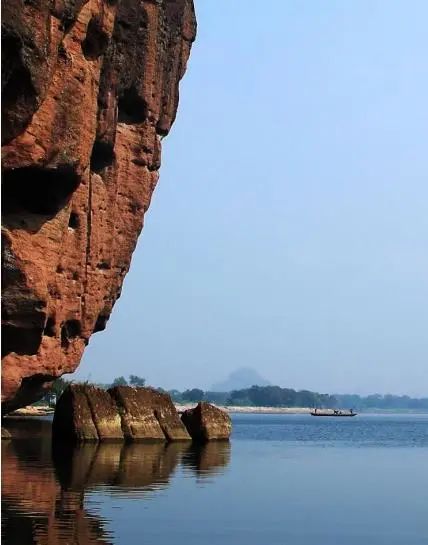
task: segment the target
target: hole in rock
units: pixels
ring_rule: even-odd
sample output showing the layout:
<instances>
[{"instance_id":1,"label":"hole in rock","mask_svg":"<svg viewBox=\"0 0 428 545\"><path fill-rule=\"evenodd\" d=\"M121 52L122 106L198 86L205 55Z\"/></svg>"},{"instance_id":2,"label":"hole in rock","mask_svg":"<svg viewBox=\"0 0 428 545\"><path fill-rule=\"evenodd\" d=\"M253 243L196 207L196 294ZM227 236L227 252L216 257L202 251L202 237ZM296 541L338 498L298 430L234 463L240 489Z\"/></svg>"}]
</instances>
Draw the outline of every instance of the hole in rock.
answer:
<instances>
[{"instance_id":1,"label":"hole in rock","mask_svg":"<svg viewBox=\"0 0 428 545\"><path fill-rule=\"evenodd\" d=\"M131 159L131 162L136 165L139 166L143 167L147 165L147 161L143 159L135 158L137 159Z\"/></svg>"},{"instance_id":2,"label":"hole in rock","mask_svg":"<svg viewBox=\"0 0 428 545\"><path fill-rule=\"evenodd\" d=\"M72 319L65 322L61 329L61 346L65 348L69 347L69 341L80 336L81 334L81 324L79 320Z\"/></svg>"},{"instance_id":3,"label":"hole in rock","mask_svg":"<svg viewBox=\"0 0 428 545\"><path fill-rule=\"evenodd\" d=\"M44 331L44 335L51 337L55 337L55 321L53 317L48 317L45 327Z\"/></svg>"},{"instance_id":4,"label":"hole in rock","mask_svg":"<svg viewBox=\"0 0 428 545\"><path fill-rule=\"evenodd\" d=\"M90 162L90 167L92 171L97 173L101 171L105 168L112 165L114 163L115 157L113 146L109 143L104 142L96 140L93 146Z\"/></svg>"},{"instance_id":5,"label":"hole in rock","mask_svg":"<svg viewBox=\"0 0 428 545\"><path fill-rule=\"evenodd\" d=\"M109 42L109 38L106 32L103 30L100 18L95 16L89 22L85 39L82 43L82 50L86 59L91 60L95 60L105 52Z\"/></svg>"},{"instance_id":6,"label":"hole in rock","mask_svg":"<svg viewBox=\"0 0 428 545\"><path fill-rule=\"evenodd\" d=\"M93 333L100 332L98 331L103 331L106 327L107 322L110 316L102 314L99 314L96 321L93 331Z\"/></svg>"},{"instance_id":7,"label":"hole in rock","mask_svg":"<svg viewBox=\"0 0 428 545\"><path fill-rule=\"evenodd\" d=\"M144 99L140 97L135 87L133 85L132 87L125 89L119 97L118 106L118 120L120 123L131 124L143 123L147 115L147 105Z\"/></svg>"},{"instance_id":8,"label":"hole in rock","mask_svg":"<svg viewBox=\"0 0 428 545\"><path fill-rule=\"evenodd\" d=\"M71 66L72 64L72 57L68 52L62 42L58 47L58 60L60 63L64 63L66 65Z\"/></svg>"},{"instance_id":9,"label":"hole in rock","mask_svg":"<svg viewBox=\"0 0 428 545\"><path fill-rule=\"evenodd\" d=\"M2 327L2 336L1 349L2 357L12 352L14 352L20 355L32 355L36 354L40 345L42 336L42 329L38 327L19 327L5 323Z\"/></svg>"},{"instance_id":10,"label":"hole in rock","mask_svg":"<svg viewBox=\"0 0 428 545\"><path fill-rule=\"evenodd\" d=\"M71 212L69 219L69 225L68 223L69 228L73 229L77 229L79 226L79 217L77 213L75 212Z\"/></svg>"},{"instance_id":11,"label":"hole in rock","mask_svg":"<svg viewBox=\"0 0 428 545\"><path fill-rule=\"evenodd\" d=\"M2 192L3 214L22 212L29 212L35 214L53 216L65 206L80 183L80 179L72 167L66 166L61 166L56 168L25 167L8 170L3 173Z\"/></svg>"},{"instance_id":12,"label":"hole in rock","mask_svg":"<svg viewBox=\"0 0 428 545\"><path fill-rule=\"evenodd\" d=\"M37 106L37 94L32 81L31 74L25 62L25 53L21 37L14 33L12 29L2 26L2 45L1 49L2 65L1 71L2 75L2 143L7 143L21 132L26 126L30 120Z\"/></svg>"}]
</instances>

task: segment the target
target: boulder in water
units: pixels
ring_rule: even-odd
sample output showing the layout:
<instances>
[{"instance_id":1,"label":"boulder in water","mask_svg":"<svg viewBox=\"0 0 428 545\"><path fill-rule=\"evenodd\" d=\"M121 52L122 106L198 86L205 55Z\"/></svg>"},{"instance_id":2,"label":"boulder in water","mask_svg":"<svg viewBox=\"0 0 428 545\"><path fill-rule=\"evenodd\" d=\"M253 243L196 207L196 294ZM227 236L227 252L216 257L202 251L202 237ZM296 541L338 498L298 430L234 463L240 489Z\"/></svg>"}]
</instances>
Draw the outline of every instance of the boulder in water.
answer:
<instances>
[{"instance_id":1,"label":"boulder in water","mask_svg":"<svg viewBox=\"0 0 428 545\"><path fill-rule=\"evenodd\" d=\"M209 403L204 402L200 402L195 408L184 411L181 417L182 421L193 440L200 442L215 440L228 440L232 429L230 416L225 411L220 409Z\"/></svg>"},{"instance_id":2,"label":"boulder in water","mask_svg":"<svg viewBox=\"0 0 428 545\"><path fill-rule=\"evenodd\" d=\"M135 388L128 386L117 386L112 388L108 391L111 397L115 400L121 419L123 432L126 440L131 441L148 441L159 440L164 441L166 437L155 415L153 407L148 402L148 396L142 393L143 388Z\"/></svg>"}]
</instances>

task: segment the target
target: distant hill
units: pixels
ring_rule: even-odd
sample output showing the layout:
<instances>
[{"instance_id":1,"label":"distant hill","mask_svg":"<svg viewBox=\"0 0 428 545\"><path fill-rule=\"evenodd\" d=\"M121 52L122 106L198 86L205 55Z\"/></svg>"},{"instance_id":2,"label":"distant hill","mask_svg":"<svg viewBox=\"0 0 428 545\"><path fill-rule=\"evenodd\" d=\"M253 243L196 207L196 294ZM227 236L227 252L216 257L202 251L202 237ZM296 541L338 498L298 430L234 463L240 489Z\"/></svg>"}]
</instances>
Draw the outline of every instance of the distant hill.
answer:
<instances>
[{"instance_id":1,"label":"distant hill","mask_svg":"<svg viewBox=\"0 0 428 545\"><path fill-rule=\"evenodd\" d=\"M269 386L271 383L263 377L254 369L244 367L236 370L231 373L226 380L212 385L211 391L216 392L229 392L233 390L238 390L248 388L254 385L263 386Z\"/></svg>"}]
</instances>

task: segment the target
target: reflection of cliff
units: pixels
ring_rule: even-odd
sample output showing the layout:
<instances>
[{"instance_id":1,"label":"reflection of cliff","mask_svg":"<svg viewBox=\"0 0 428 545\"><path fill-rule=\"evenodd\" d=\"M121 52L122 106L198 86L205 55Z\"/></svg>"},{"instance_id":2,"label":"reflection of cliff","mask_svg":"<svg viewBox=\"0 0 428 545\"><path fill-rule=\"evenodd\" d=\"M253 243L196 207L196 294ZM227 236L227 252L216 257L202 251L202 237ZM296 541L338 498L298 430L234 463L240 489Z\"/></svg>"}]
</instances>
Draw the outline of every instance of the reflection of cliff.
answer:
<instances>
[{"instance_id":1,"label":"reflection of cliff","mask_svg":"<svg viewBox=\"0 0 428 545\"><path fill-rule=\"evenodd\" d=\"M5 544L22 544L53 545L66 542L82 545L110 543L104 536L104 523L86 511L84 507L83 494L63 490L57 482L53 468L50 463L50 457L46 442L34 440L30 441L22 440L2 445L2 531Z\"/></svg>"},{"instance_id":2,"label":"reflection of cliff","mask_svg":"<svg viewBox=\"0 0 428 545\"><path fill-rule=\"evenodd\" d=\"M50 437L38 437L29 439L15 439L2 445L3 538L5 543L24 545L28 543L40 545L52 545L70 543L78 545L111 543L106 527L106 521L90 513L84 501L87 491L95 492L102 487L103 494L126 495L140 501L149 493L167 486L173 473L180 463L195 476L214 475L228 464L230 456L230 444L216 442L197 447L185 443L121 444L88 444L77 447L56 446L52 451Z\"/></svg>"}]
</instances>

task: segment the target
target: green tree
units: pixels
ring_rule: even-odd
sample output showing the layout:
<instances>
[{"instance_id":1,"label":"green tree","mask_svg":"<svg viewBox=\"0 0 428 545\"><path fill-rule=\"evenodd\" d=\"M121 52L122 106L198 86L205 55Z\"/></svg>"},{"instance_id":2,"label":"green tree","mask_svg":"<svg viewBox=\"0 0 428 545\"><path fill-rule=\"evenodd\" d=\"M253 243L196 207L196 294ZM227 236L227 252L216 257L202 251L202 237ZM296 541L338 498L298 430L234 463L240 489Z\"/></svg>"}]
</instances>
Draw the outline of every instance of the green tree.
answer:
<instances>
[{"instance_id":1,"label":"green tree","mask_svg":"<svg viewBox=\"0 0 428 545\"><path fill-rule=\"evenodd\" d=\"M188 401L195 402L203 400L204 396L204 391L200 389L196 388L192 388L194 389L187 390L183 392L182 397L183 399Z\"/></svg>"},{"instance_id":2,"label":"green tree","mask_svg":"<svg viewBox=\"0 0 428 545\"><path fill-rule=\"evenodd\" d=\"M182 395L180 391L175 389L171 389L173 390L169 390L168 392L171 397L173 401L178 403L183 401Z\"/></svg>"},{"instance_id":3,"label":"green tree","mask_svg":"<svg viewBox=\"0 0 428 545\"><path fill-rule=\"evenodd\" d=\"M133 374L129 375L129 384L133 385L131 386L136 386L141 387L145 386L146 380L143 378L136 375L131 375Z\"/></svg>"},{"instance_id":4,"label":"green tree","mask_svg":"<svg viewBox=\"0 0 428 545\"><path fill-rule=\"evenodd\" d=\"M113 380L112 384L113 388L115 386L126 386L128 383L124 376L120 376L118 377L117 377Z\"/></svg>"},{"instance_id":5,"label":"green tree","mask_svg":"<svg viewBox=\"0 0 428 545\"><path fill-rule=\"evenodd\" d=\"M54 394L58 399L65 389L70 383L70 382L60 377L53 382L49 391L50 394Z\"/></svg>"}]
</instances>

